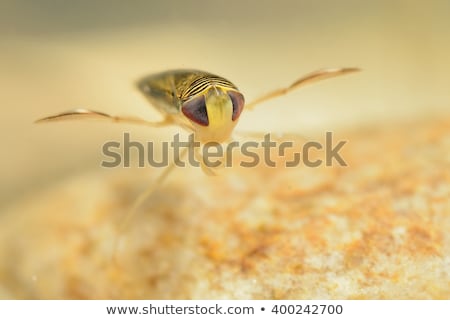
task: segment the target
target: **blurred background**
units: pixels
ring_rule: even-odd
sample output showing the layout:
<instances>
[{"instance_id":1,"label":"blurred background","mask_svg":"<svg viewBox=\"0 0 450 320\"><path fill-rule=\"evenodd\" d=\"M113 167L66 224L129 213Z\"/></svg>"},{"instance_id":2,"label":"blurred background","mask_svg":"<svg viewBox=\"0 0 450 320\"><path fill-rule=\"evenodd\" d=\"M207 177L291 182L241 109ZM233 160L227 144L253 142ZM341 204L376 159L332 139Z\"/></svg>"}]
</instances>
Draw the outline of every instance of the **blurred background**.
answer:
<instances>
[{"instance_id":1,"label":"blurred background","mask_svg":"<svg viewBox=\"0 0 450 320\"><path fill-rule=\"evenodd\" d=\"M77 107L84 107L115 114L129 114L156 121L160 117L134 87L134 82L142 76L171 68L199 68L218 74L234 82L249 100L271 89L286 85L305 73L324 67L361 67L363 72L314 85L260 106L253 112L244 113L238 128L242 130L283 130L305 134L322 131L370 128L382 123L408 121L420 118L449 116L450 106L449 84L450 70L450 2L446 0L423 1L419 0L379 1L335 0L180 1L50 1L0 0L0 100L3 113L0 119L1 137L0 207L68 176L88 170L100 170L101 145L108 140L120 140L124 131L133 132L132 137L155 140L171 137L177 128L159 130L111 124L107 122L67 122L37 125L32 122L42 117Z\"/></svg>"}]
</instances>

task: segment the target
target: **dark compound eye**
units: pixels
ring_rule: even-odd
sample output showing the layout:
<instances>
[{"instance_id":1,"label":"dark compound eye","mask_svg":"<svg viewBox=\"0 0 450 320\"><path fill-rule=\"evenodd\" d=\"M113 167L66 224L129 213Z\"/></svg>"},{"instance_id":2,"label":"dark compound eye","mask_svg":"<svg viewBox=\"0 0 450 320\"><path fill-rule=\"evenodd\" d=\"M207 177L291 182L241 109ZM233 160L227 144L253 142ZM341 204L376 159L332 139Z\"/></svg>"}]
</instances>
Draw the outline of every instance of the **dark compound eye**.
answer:
<instances>
[{"instance_id":1,"label":"dark compound eye","mask_svg":"<svg viewBox=\"0 0 450 320\"><path fill-rule=\"evenodd\" d=\"M192 99L186 102L182 105L182 111L185 116L194 122L200 125L205 126L209 126L209 121L206 108L206 104L205 97L202 95Z\"/></svg>"},{"instance_id":2,"label":"dark compound eye","mask_svg":"<svg viewBox=\"0 0 450 320\"><path fill-rule=\"evenodd\" d=\"M245 101L243 95L237 92L233 91L229 91L228 94L232 101L233 107L232 120L234 121L239 118L240 115L244 107Z\"/></svg>"}]
</instances>

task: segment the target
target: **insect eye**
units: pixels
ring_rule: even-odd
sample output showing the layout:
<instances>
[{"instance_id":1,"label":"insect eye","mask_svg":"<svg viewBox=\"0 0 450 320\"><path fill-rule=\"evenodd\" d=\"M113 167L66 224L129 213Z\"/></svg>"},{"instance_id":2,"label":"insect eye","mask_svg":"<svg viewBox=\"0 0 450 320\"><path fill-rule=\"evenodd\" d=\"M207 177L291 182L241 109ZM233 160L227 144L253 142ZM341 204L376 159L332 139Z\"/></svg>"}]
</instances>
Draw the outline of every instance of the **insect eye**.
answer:
<instances>
[{"instance_id":1,"label":"insect eye","mask_svg":"<svg viewBox=\"0 0 450 320\"><path fill-rule=\"evenodd\" d=\"M234 121L239 118L240 115L244 107L245 101L243 95L237 92L233 91L229 91L228 94L232 101L233 108L232 119Z\"/></svg>"},{"instance_id":2,"label":"insect eye","mask_svg":"<svg viewBox=\"0 0 450 320\"><path fill-rule=\"evenodd\" d=\"M185 116L194 122L200 125L205 126L209 126L209 121L206 108L206 103L204 95L189 100L182 105L182 111Z\"/></svg>"}]
</instances>

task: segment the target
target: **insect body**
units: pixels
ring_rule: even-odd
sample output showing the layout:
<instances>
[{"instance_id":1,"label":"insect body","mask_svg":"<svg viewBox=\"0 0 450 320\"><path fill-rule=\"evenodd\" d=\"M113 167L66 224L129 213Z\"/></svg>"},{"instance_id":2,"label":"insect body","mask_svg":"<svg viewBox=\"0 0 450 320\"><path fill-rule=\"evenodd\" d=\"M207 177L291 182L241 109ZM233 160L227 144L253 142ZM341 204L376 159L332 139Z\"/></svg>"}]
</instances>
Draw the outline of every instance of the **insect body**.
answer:
<instances>
[{"instance_id":1,"label":"insect body","mask_svg":"<svg viewBox=\"0 0 450 320\"><path fill-rule=\"evenodd\" d=\"M100 118L122 123L130 123L156 127L171 125L177 125L194 133L198 142L214 142L221 143L229 140L243 110L250 110L265 101L285 94L304 85L321 80L358 71L358 68L334 68L320 70L310 73L294 82L290 86L272 91L246 104L243 95L233 83L219 76L207 72L196 70L172 70L148 76L138 82L138 88L147 98L164 116L164 120L157 122L151 122L140 118L112 116L101 112L84 109L76 109L40 119L36 122L58 121L68 119Z\"/></svg>"},{"instance_id":2,"label":"insect body","mask_svg":"<svg viewBox=\"0 0 450 320\"><path fill-rule=\"evenodd\" d=\"M223 142L229 139L243 109L244 105L244 98L235 85L223 78L206 72L195 70L176 70L161 73L144 78L138 83L138 87L154 106L166 116L166 121L175 123L194 132L199 142Z\"/></svg>"}]
</instances>

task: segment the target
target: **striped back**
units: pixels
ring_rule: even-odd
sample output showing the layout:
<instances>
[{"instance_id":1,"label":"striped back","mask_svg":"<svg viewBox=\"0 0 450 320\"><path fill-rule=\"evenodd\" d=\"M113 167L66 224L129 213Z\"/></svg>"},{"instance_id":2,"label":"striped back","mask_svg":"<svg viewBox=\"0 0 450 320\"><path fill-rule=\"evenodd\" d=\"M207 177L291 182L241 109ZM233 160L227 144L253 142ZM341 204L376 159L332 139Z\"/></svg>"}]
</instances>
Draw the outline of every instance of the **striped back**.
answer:
<instances>
[{"instance_id":1,"label":"striped back","mask_svg":"<svg viewBox=\"0 0 450 320\"><path fill-rule=\"evenodd\" d=\"M204 74L202 75L198 75L186 88L181 94L181 99L184 101L188 100L202 92L206 90L210 87L215 86L221 87L225 89L238 90L234 84L227 80L221 77L210 74Z\"/></svg>"}]
</instances>

